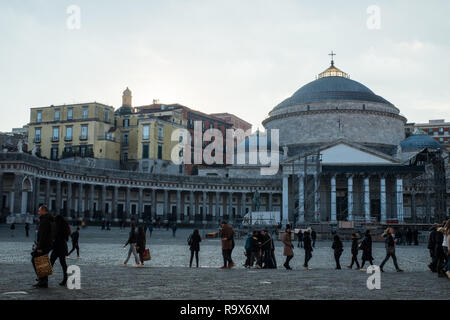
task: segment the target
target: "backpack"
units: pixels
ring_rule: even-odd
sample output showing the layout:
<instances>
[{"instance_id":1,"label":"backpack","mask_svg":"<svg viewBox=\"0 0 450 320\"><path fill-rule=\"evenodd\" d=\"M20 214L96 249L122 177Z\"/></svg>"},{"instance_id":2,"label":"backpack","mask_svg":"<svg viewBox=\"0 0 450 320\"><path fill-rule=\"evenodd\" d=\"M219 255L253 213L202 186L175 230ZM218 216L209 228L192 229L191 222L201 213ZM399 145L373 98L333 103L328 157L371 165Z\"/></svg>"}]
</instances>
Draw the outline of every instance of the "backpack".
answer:
<instances>
[{"instance_id":1,"label":"backpack","mask_svg":"<svg viewBox=\"0 0 450 320\"><path fill-rule=\"evenodd\" d=\"M192 235L190 235L187 240L187 244L190 246L191 246L193 242L192 237Z\"/></svg>"}]
</instances>

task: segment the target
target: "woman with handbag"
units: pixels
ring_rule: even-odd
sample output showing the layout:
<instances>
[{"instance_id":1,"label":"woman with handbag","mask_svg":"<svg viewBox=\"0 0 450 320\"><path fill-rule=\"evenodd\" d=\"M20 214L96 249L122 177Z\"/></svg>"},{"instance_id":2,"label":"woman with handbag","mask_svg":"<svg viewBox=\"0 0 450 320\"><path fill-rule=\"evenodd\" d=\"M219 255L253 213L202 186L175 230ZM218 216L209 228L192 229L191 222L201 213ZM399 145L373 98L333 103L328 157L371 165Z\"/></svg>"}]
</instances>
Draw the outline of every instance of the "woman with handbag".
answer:
<instances>
[{"instance_id":1,"label":"woman with handbag","mask_svg":"<svg viewBox=\"0 0 450 320\"><path fill-rule=\"evenodd\" d=\"M139 267L143 267L144 265L144 254L146 246L146 237L144 229L142 226L139 226L138 229L137 240L136 245L136 249L139 255L140 260L141 264L137 266Z\"/></svg>"},{"instance_id":2,"label":"woman with handbag","mask_svg":"<svg viewBox=\"0 0 450 320\"><path fill-rule=\"evenodd\" d=\"M199 266L199 259L200 243L202 240L199 234L199 230L195 229L189 238L188 245L189 243L191 253L190 260L190 269L192 266L193 259L194 257L194 253L195 255L197 269Z\"/></svg>"},{"instance_id":3,"label":"woman with handbag","mask_svg":"<svg viewBox=\"0 0 450 320\"><path fill-rule=\"evenodd\" d=\"M123 247L124 248L128 245L129 245L129 249L127 259L123 262L122 266L126 266L131 256L131 254L133 254L135 259L135 266L138 267L140 263L139 262L138 256L136 250L137 237L135 229L135 226L132 222L131 227L131 229L129 235L129 237L126 243Z\"/></svg>"}]
</instances>

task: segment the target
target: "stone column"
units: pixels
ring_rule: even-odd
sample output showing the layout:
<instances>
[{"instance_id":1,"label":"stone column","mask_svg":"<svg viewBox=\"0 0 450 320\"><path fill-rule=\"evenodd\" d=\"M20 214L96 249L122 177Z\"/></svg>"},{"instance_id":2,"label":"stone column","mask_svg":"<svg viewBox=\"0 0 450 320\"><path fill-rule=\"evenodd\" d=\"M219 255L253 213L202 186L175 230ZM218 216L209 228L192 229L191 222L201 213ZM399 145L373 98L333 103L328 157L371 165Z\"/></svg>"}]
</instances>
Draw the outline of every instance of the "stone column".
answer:
<instances>
[{"instance_id":1,"label":"stone column","mask_svg":"<svg viewBox=\"0 0 450 320\"><path fill-rule=\"evenodd\" d=\"M215 197L215 212L214 219L216 223L220 218L220 192L216 192Z\"/></svg>"},{"instance_id":2,"label":"stone column","mask_svg":"<svg viewBox=\"0 0 450 320\"><path fill-rule=\"evenodd\" d=\"M315 212L314 213L314 220L317 221L315 222L320 221L320 176L319 174L315 174L314 177L314 196L315 204L314 208Z\"/></svg>"},{"instance_id":3,"label":"stone column","mask_svg":"<svg viewBox=\"0 0 450 320\"><path fill-rule=\"evenodd\" d=\"M101 209L102 217L105 219L109 218L107 216L108 213L106 211L106 200L107 194L106 185L102 185L101 198Z\"/></svg>"},{"instance_id":4,"label":"stone column","mask_svg":"<svg viewBox=\"0 0 450 320\"><path fill-rule=\"evenodd\" d=\"M189 195L190 217L189 217L191 225L192 224L194 224L195 220L195 215L194 192L192 191L190 191Z\"/></svg>"},{"instance_id":5,"label":"stone column","mask_svg":"<svg viewBox=\"0 0 450 320\"><path fill-rule=\"evenodd\" d=\"M138 191L138 207L137 211L138 219L142 218L143 214L143 193L144 189L143 188L139 188Z\"/></svg>"},{"instance_id":6,"label":"stone column","mask_svg":"<svg viewBox=\"0 0 450 320\"><path fill-rule=\"evenodd\" d=\"M298 184L299 182L298 189L298 196L299 200L298 209L298 221L299 223L303 223L305 220L305 214L304 207L305 209L304 192L304 179L303 175L298 175Z\"/></svg>"},{"instance_id":7,"label":"stone column","mask_svg":"<svg viewBox=\"0 0 450 320\"><path fill-rule=\"evenodd\" d=\"M396 181L396 193L397 213L397 218L400 224L404 222L403 197L403 179L401 178L397 178Z\"/></svg>"},{"instance_id":8,"label":"stone column","mask_svg":"<svg viewBox=\"0 0 450 320\"><path fill-rule=\"evenodd\" d=\"M228 219L232 221L234 221L233 210L233 193L231 192L229 192L228 199L228 210L227 215L228 213Z\"/></svg>"},{"instance_id":9,"label":"stone column","mask_svg":"<svg viewBox=\"0 0 450 320\"><path fill-rule=\"evenodd\" d=\"M91 184L88 186L90 187L89 192L89 212L90 220L93 221L94 217L94 186L95 185Z\"/></svg>"},{"instance_id":10,"label":"stone column","mask_svg":"<svg viewBox=\"0 0 450 320\"><path fill-rule=\"evenodd\" d=\"M114 186L113 193L112 206L113 220L116 222L120 221L118 219L117 203L118 199L118 193L119 189L118 186Z\"/></svg>"},{"instance_id":11,"label":"stone column","mask_svg":"<svg viewBox=\"0 0 450 320\"><path fill-rule=\"evenodd\" d=\"M353 176L349 176L348 179L348 217L348 221L353 221Z\"/></svg>"},{"instance_id":12,"label":"stone column","mask_svg":"<svg viewBox=\"0 0 450 320\"><path fill-rule=\"evenodd\" d=\"M334 174L331 178L331 222L336 222L337 220L336 200L336 177Z\"/></svg>"},{"instance_id":13,"label":"stone column","mask_svg":"<svg viewBox=\"0 0 450 320\"><path fill-rule=\"evenodd\" d=\"M413 189L411 193L411 216L414 224L415 223L417 222L416 207L416 192L414 186Z\"/></svg>"},{"instance_id":14,"label":"stone column","mask_svg":"<svg viewBox=\"0 0 450 320\"><path fill-rule=\"evenodd\" d=\"M72 195L73 191L72 184L73 183L69 182L67 184L67 199L66 204L67 202L66 208L67 206L67 211L66 216L71 219L72 217L73 199Z\"/></svg>"},{"instance_id":15,"label":"stone column","mask_svg":"<svg viewBox=\"0 0 450 320\"><path fill-rule=\"evenodd\" d=\"M62 198L61 185L61 181L58 180L56 184L56 207L55 209L56 215L60 215L61 213Z\"/></svg>"},{"instance_id":16,"label":"stone column","mask_svg":"<svg viewBox=\"0 0 450 320\"><path fill-rule=\"evenodd\" d=\"M78 218L82 217L83 215L82 206L83 208L83 183L79 183L78 194Z\"/></svg>"},{"instance_id":17,"label":"stone column","mask_svg":"<svg viewBox=\"0 0 450 320\"><path fill-rule=\"evenodd\" d=\"M205 224L207 223L206 218L207 199L207 192L205 191L203 191L202 205L203 209L202 218L202 223Z\"/></svg>"},{"instance_id":18,"label":"stone column","mask_svg":"<svg viewBox=\"0 0 450 320\"><path fill-rule=\"evenodd\" d=\"M45 204L49 209L50 207L50 180L48 179L46 181L46 185L45 200Z\"/></svg>"},{"instance_id":19,"label":"stone column","mask_svg":"<svg viewBox=\"0 0 450 320\"><path fill-rule=\"evenodd\" d=\"M370 212L370 178L368 177L367 176L364 180L364 206L365 220L366 222L370 222L371 221Z\"/></svg>"},{"instance_id":20,"label":"stone column","mask_svg":"<svg viewBox=\"0 0 450 320\"><path fill-rule=\"evenodd\" d=\"M288 181L289 177L288 175L284 175L283 177L282 194L282 211L281 220L282 224L287 224L288 218L289 205L288 200L288 195L289 191L288 186Z\"/></svg>"},{"instance_id":21,"label":"stone column","mask_svg":"<svg viewBox=\"0 0 450 320\"><path fill-rule=\"evenodd\" d=\"M40 190L40 178L38 177L37 176L35 180L35 184L34 191L35 191L34 198L34 212L31 213L36 216L39 208ZM3 198L1 195L2 195L2 191L0 186L0 211L3 206L2 206L1 202ZM1 182L2 178L0 176L0 184Z\"/></svg>"},{"instance_id":22,"label":"stone column","mask_svg":"<svg viewBox=\"0 0 450 320\"><path fill-rule=\"evenodd\" d=\"M169 207L168 203L169 201L168 196L169 198L169 194L168 190L164 190L164 216L163 216L165 221L168 221L169 219Z\"/></svg>"},{"instance_id":23,"label":"stone column","mask_svg":"<svg viewBox=\"0 0 450 320\"><path fill-rule=\"evenodd\" d=\"M380 180L380 196L381 214L381 223L385 223L386 221L386 211L387 207L386 198L386 181L385 177L382 177Z\"/></svg>"},{"instance_id":24,"label":"stone column","mask_svg":"<svg viewBox=\"0 0 450 320\"><path fill-rule=\"evenodd\" d=\"M124 213L125 214L125 218L126 220L131 218L130 197L131 189L130 187L126 187L126 201Z\"/></svg>"},{"instance_id":25,"label":"stone column","mask_svg":"<svg viewBox=\"0 0 450 320\"><path fill-rule=\"evenodd\" d=\"M182 210L181 203L181 190L177 190L177 196L176 213L176 221L177 223L181 223L181 214Z\"/></svg>"},{"instance_id":26,"label":"stone column","mask_svg":"<svg viewBox=\"0 0 450 320\"><path fill-rule=\"evenodd\" d=\"M152 189L151 200L151 220L156 219L156 211L157 207L156 194L156 190L154 189Z\"/></svg>"},{"instance_id":27,"label":"stone column","mask_svg":"<svg viewBox=\"0 0 450 320\"><path fill-rule=\"evenodd\" d=\"M268 194L268 209L269 211L273 211L273 195L270 191Z\"/></svg>"},{"instance_id":28,"label":"stone column","mask_svg":"<svg viewBox=\"0 0 450 320\"><path fill-rule=\"evenodd\" d=\"M16 214L19 213L23 213L23 205L24 205L22 201L22 185L23 175L21 175L15 174L14 181L14 185L13 192L14 196L13 201L13 210L12 212Z\"/></svg>"},{"instance_id":29,"label":"stone column","mask_svg":"<svg viewBox=\"0 0 450 320\"><path fill-rule=\"evenodd\" d=\"M245 211L246 207L246 192L244 192L242 193L241 202L241 214L240 218L242 219L246 213Z\"/></svg>"}]
</instances>

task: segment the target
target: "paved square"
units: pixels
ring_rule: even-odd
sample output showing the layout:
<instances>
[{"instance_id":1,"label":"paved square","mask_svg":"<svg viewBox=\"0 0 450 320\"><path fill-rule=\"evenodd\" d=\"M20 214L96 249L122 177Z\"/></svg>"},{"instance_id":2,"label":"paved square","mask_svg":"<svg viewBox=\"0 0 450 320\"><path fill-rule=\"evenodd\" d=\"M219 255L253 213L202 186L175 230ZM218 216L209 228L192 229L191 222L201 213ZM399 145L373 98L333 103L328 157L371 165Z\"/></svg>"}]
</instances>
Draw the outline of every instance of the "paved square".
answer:
<instances>
[{"instance_id":1,"label":"paved square","mask_svg":"<svg viewBox=\"0 0 450 320\"><path fill-rule=\"evenodd\" d=\"M424 245L417 246L397 247L397 254L400 266L406 272L396 273L391 262L388 262L381 276L381 290L370 290L365 286L369 273L344 268L351 260L349 242L344 242L344 252L341 259L343 270L335 270L334 260L330 241L317 242L310 264L314 270L306 271L301 267L304 257L303 249L296 248L294 258L291 263L294 271L287 271L282 268L274 270L248 270L242 267L245 260L243 253L244 239L237 240L233 258L236 263L236 268L229 270L218 270L222 263L220 240L216 239L203 240L201 244L200 259L200 268L189 268L189 251L186 240L191 230L179 229L173 239L171 230L155 230L151 238L147 235L147 243L152 253L152 260L146 263L146 268L132 268L132 258L127 267L120 266L127 254L127 249L121 249L127 239L128 231L115 228L110 231L102 231L96 226L81 231L80 239L81 259L76 259L75 253L68 261L68 265L78 265L81 270L81 290L69 290L57 285L63 279L60 264L56 262L54 275L50 277L48 290L32 289L35 277L30 261L30 254L34 233L26 239L21 225L16 229L15 236L11 237L7 226L0 226L0 299L188 299L365 299L430 299L435 300L448 299L450 295L450 280L439 278L428 270L427 266L429 259L428 251ZM382 261L385 251L383 243L374 243L374 256L376 265ZM282 243L276 240L276 255L278 266L284 262Z\"/></svg>"}]
</instances>

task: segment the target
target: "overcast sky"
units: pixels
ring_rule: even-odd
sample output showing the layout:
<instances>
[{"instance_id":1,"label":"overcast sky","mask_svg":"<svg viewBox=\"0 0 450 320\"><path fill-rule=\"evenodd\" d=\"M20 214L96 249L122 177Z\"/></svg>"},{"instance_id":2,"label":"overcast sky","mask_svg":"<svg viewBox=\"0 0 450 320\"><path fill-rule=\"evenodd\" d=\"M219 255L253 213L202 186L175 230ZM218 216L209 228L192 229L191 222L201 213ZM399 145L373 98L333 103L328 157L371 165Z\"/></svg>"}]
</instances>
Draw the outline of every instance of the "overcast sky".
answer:
<instances>
[{"instance_id":1,"label":"overcast sky","mask_svg":"<svg viewBox=\"0 0 450 320\"><path fill-rule=\"evenodd\" d=\"M329 66L329 51L335 50L335 65L398 107L410 122L425 122L431 119L450 119L450 1L368 1L220 0L140 0L126 1L100 0L12 0L0 2L0 77L1 107L0 131L10 131L12 127L20 127L29 122L29 108L61 104L80 103L96 101L120 108L122 92L127 86L133 91L133 106L149 104L156 98L162 103L179 103L207 113L227 112L235 114L262 129L261 122L271 109ZM67 10L71 4L80 7L81 29L68 29L67 20L74 22ZM374 16L366 11L371 4L380 7L380 29L369 29L366 21Z\"/></svg>"}]
</instances>

